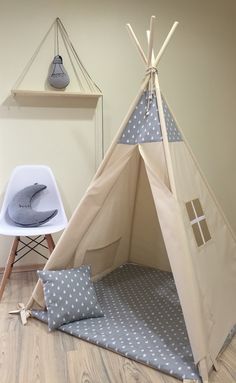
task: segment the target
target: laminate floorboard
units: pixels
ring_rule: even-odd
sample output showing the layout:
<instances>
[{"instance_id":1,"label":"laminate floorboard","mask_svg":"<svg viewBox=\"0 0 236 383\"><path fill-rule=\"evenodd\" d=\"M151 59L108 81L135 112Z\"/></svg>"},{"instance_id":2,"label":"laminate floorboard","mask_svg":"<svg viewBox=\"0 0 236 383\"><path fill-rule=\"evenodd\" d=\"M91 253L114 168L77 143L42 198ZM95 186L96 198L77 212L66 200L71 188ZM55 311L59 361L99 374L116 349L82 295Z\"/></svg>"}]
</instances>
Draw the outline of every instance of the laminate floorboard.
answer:
<instances>
[{"instance_id":1,"label":"laminate floorboard","mask_svg":"<svg viewBox=\"0 0 236 383\"><path fill-rule=\"evenodd\" d=\"M148 367L101 348L58 331L49 333L46 325L36 320L29 320L26 326L22 326L18 316L8 315L9 311L15 309L18 302L26 303L36 282L36 272L25 272L23 273L13 273L6 287L0 306L0 383L7 383L178 383L179 381ZM235 336L230 345L219 358L219 371L211 374L209 383L236 383L236 338Z\"/></svg>"}]
</instances>

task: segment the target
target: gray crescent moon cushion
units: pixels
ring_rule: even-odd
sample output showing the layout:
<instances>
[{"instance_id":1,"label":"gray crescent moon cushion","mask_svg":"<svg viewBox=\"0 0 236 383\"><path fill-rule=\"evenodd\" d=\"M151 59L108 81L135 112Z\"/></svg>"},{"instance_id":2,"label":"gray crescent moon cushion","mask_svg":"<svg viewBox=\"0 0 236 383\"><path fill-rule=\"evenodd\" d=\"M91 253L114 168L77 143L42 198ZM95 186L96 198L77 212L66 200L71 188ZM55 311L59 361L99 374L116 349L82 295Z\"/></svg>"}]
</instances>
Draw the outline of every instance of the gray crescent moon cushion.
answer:
<instances>
[{"instance_id":1,"label":"gray crescent moon cushion","mask_svg":"<svg viewBox=\"0 0 236 383\"><path fill-rule=\"evenodd\" d=\"M33 184L22 189L16 193L10 202L7 209L7 213L10 219L17 225L25 227L37 227L44 224L50 220L58 213L57 209L46 211L38 211L33 209L31 205L32 201L42 190L46 189L47 185L37 184Z\"/></svg>"}]
</instances>

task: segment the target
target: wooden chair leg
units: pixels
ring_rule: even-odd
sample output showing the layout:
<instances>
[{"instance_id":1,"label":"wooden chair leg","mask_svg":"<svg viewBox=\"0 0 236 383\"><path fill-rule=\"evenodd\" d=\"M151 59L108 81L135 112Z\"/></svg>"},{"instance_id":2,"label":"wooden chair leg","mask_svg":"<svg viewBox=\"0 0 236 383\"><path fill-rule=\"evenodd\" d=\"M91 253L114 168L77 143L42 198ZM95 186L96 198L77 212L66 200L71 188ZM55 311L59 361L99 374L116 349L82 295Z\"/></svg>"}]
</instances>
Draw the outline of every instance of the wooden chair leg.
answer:
<instances>
[{"instance_id":1,"label":"wooden chair leg","mask_svg":"<svg viewBox=\"0 0 236 383\"><path fill-rule=\"evenodd\" d=\"M50 254L51 254L55 247L55 245L51 234L47 234L46 233L45 238L47 242L48 247Z\"/></svg>"},{"instance_id":2,"label":"wooden chair leg","mask_svg":"<svg viewBox=\"0 0 236 383\"><path fill-rule=\"evenodd\" d=\"M0 301L1 299L7 282L7 280L10 276L12 271L13 265L15 259L16 253L18 246L20 237L15 237L12 246L7 262L3 275L0 286Z\"/></svg>"}]
</instances>

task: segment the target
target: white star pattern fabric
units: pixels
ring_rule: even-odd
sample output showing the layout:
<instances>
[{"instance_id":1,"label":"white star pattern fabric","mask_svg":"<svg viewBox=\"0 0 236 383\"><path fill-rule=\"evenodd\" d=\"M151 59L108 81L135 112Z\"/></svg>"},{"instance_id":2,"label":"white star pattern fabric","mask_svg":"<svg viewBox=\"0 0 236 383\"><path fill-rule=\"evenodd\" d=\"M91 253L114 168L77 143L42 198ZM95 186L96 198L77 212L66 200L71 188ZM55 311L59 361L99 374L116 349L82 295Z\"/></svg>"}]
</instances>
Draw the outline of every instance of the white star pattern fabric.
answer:
<instances>
[{"instance_id":1,"label":"white star pattern fabric","mask_svg":"<svg viewBox=\"0 0 236 383\"><path fill-rule=\"evenodd\" d=\"M38 271L38 275L43 284L44 293L48 319L48 326L50 331L55 329L65 323L67 323L93 317L99 317L104 315L98 302L95 290L93 284L90 279L90 266L81 266L80 268L56 271L46 270Z\"/></svg>"},{"instance_id":2,"label":"white star pattern fabric","mask_svg":"<svg viewBox=\"0 0 236 383\"><path fill-rule=\"evenodd\" d=\"M127 124L120 138L118 143L132 145L150 142L162 142L163 140L160 121L158 110L156 95L153 92L149 98L149 92L145 91L140 99ZM176 123L163 97L162 99L163 103L163 107L168 138L169 142L173 142L182 141L182 137L179 131Z\"/></svg>"},{"instance_id":3,"label":"white star pattern fabric","mask_svg":"<svg viewBox=\"0 0 236 383\"><path fill-rule=\"evenodd\" d=\"M198 372L193 360L193 357L179 300L172 273L166 272L151 268L128 264L120 267L94 284L99 303L105 316L100 318L91 318L60 326L60 330L111 350L134 360L145 364L180 379L200 380ZM48 321L47 312L32 310L32 316L46 322Z\"/></svg>"}]
</instances>

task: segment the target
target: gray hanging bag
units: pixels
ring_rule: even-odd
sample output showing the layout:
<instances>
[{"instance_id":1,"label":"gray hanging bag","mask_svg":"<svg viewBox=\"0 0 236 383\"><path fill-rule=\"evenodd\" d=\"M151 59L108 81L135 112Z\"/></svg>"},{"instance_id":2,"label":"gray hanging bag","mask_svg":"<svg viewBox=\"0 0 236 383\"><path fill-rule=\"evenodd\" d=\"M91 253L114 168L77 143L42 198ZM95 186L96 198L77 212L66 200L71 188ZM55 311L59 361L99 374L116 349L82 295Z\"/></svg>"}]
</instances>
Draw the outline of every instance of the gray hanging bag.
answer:
<instances>
[{"instance_id":1,"label":"gray hanging bag","mask_svg":"<svg viewBox=\"0 0 236 383\"><path fill-rule=\"evenodd\" d=\"M68 74L64 67L62 58L60 55L56 55L53 60L49 72L48 79L48 83L53 87L59 89L63 89L67 87L70 81Z\"/></svg>"}]
</instances>

